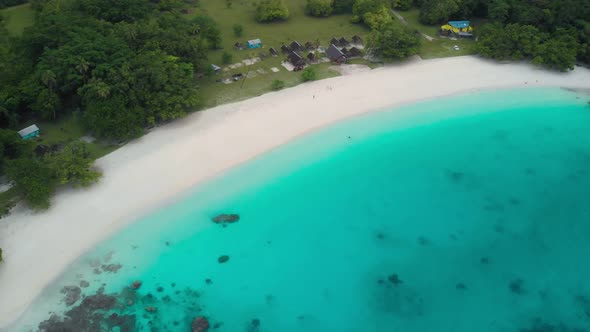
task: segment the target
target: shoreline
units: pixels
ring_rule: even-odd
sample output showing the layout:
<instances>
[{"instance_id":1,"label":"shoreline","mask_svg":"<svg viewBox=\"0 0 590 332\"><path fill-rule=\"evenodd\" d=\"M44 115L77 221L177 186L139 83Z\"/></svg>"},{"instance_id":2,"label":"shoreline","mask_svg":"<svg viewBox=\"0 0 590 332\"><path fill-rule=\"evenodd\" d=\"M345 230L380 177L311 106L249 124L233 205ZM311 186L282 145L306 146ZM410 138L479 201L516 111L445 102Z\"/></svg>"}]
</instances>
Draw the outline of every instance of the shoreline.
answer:
<instances>
[{"instance_id":1,"label":"shoreline","mask_svg":"<svg viewBox=\"0 0 590 332\"><path fill-rule=\"evenodd\" d=\"M185 118L155 129L144 136L97 160L96 165L105 173L100 182L86 189L63 189L52 200L52 207L47 211L36 214L19 205L0 222L0 245L4 250L5 260L0 267L0 328L6 327L18 318L48 284L55 280L70 263L113 233L153 210L172 201L181 193L253 158L318 129L353 117L424 100L474 91L521 87L559 87L582 90L590 90L590 70L578 66L574 72L562 73L547 71L522 63L497 63L471 56L427 60L382 68L299 85L295 87L234 103L219 106L189 115Z\"/></svg>"}]
</instances>

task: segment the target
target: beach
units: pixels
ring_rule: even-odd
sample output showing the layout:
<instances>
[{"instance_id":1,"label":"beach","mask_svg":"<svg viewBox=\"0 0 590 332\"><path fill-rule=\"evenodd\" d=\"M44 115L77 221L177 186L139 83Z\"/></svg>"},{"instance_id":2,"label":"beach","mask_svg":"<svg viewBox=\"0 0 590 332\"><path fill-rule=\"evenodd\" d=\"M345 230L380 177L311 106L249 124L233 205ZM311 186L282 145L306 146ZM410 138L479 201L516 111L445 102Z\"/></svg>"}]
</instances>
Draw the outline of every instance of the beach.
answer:
<instances>
[{"instance_id":1,"label":"beach","mask_svg":"<svg viewBox=\"0 0 590 332\"><path fill-rule=\"evenodd\" d=\"M0 221L0 245L3 249L5 260L0 266L0 327L5 326L18 317L49 282L55 279L73 260L127 224L172 201L180 193L231 168L307 133L347 118L393 106L449 95L488 89L534 86L551 86L575 89L590 89L590 70L582 68L566 73L547 71L525 64L506 63L500 64L470 56L422 61L377 69L310 83L236 103L224 105L190 115L185 118L158 128L95 162L104 175L98 184L86 189L62 189L52 200L52 206L47 212L35 213L21 206L15 208L11 215Z\"/></svg>"}]
</instances>

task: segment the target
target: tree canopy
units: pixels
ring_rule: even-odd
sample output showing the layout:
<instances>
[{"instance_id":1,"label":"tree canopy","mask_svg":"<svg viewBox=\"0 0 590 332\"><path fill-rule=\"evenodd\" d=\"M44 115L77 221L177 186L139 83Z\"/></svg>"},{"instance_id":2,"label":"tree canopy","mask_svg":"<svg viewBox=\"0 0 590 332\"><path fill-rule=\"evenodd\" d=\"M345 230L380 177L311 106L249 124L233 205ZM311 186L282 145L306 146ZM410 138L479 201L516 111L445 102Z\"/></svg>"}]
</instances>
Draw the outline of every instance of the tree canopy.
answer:
<instances>
[{"instance_id":1,"label":"tree canopy","mask_svg":"<svg viewBox=\"0 0 590 332\"><path fill-rule=\"evenodd\" d=\"M386 60L396 60L417 54L420 46L420 37L416 35L413 31L406 27L401 27L390 24L377 29L374 29L369 36L368 46L373 54L381 57Z\"/></svg>"},{"instance_id":2,"label":"tree canopy","mask_svg":"<svg viewBox=\"0 0 590 332\"><path fill-rule=\"evenodd\" d=\"M255 20L262 23L268 22L284 20L288 19L289 15L289 11L283 0L262 0L257 6L256 11Z\"/></svg>"},{"instance_id":3,"label":"tree canopy","mask_svg":"<svg viewBox=\"0 0 590 332\"><path fill-rule=\"evenodd\" d=\"M306 7L306 13L312 16L323 17L329 16L332 12L334 8L333 9L334 1L332 0L307 0Z\"/></svg>"}]
</instances>

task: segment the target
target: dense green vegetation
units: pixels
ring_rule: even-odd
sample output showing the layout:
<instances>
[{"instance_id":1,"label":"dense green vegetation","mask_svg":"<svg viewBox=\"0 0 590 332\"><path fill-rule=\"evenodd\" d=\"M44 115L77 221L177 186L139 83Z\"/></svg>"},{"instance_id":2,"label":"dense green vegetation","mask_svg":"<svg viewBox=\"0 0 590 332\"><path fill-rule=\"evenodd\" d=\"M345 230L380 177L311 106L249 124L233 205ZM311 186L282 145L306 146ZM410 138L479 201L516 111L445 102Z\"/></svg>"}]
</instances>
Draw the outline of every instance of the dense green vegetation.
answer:
<instances>
[{"instance_id":1,"label":"dense green vegetation","mask_svg":"<svg viewBox=\"0 0 590 332\"><path fill-rule=\"evenodd\" d=\"M374 55L378 56L386 60L399 60L415 54L418 52L420 45L420 39L408 27L397 27L391 24L389 24L379 29L375 29L372 33L368 42L368 45L371 49Z\"/></svg>"},{"instance_id":2,"label":"dense green vegetation","mask_svg":"<svg viewBox=\"0 0 590 332\"><path fill-rule=\"evenodd\" d=\"M255 17L257 21L262 23L267 22L271 22L275 21L286 20L289 16L289 9L282 0L262 0L257 6L256 13Z\"/></svg>"},{"instance_id":3,"label":"dense green vegetation","mask_svg":"<svg viewBox=\"0 0 590 332\"><path fill-rule=\"evenodd\" d=\"M576 61L590 64L590 1L560 0L531 1L526 0L415 0L414 5L420 7L419 18L423 24L439 25L449 20L474 19L482 18L489 20L489 24L477 26L475 32L478 37L475 50L479 54L496 59L527 59L541 65L562 70L572 69Z\"/></svg>"},{"instance_id":4,"label":"dense green vegetation","mask_svg":"<svg viewBox=\"0 0 590 332\"><path fill-rule=\"evenodd\" d=\"M323 17L330 16L334 9L334 0L307 0L306 9L306 13L312 16Z\"/></svg>"}]
</instances>

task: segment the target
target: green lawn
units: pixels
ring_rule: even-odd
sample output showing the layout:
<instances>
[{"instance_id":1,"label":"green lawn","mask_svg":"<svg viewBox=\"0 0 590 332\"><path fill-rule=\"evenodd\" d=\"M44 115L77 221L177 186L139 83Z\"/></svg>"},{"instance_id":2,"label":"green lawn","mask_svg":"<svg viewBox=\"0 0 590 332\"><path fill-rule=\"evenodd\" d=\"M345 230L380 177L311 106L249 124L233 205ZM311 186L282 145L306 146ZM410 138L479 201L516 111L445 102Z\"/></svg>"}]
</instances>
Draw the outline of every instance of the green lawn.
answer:
<instances>
[{"instance_id":1,"label":"green lawn","mask_svg":"<svg viewBox=\"0 0 590 332\"><path fill-rule=\"evenodd\" d=\"M440 37L438 33L440 26L436 25L425 25L419 21L419 9L415 8L407 11L398 11L408 23L410 27L436 39L434 41L429 41L422 37L422 46L419 54L423 59L427 59L474 54L475 41L471 39L460 39L454 40L447 38ZM453 48L454 45L459 46L460 50L456 52ZM478 26L477 21L471 20L475 27Z\"/></svg>"},{"instance_id":2,"label":"green lawn","mask_svg":"<svg viewBox=\"0 0 590 332\"><path fill-rule=\"evenodd\" d=\"M55 121L49 121L37 122L36 124L40 129L40 136L34 141L36 145L44 145L51 146L57 144L66 144L70 142L75 141L86 135L86 132L82 126L81 122L75 114L71 114ZM117 146L97 141L88 144L88 148L92 158L99 158L115 150Z\"/></svg>"},{"instance_id":3,"label":"green lawn","mask_svg":"<svg viewBox=\"0 0 590 332\"><path fill-rule=\"evenodd\" d=\"M0 10L1 14L6 17L7 21L7 28L9 32L13 34L20 35L26 27L31 26L34 20L34 11L30 8L30 4L25 4L11 7Z\"/></svg>"}]
</instances>

